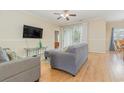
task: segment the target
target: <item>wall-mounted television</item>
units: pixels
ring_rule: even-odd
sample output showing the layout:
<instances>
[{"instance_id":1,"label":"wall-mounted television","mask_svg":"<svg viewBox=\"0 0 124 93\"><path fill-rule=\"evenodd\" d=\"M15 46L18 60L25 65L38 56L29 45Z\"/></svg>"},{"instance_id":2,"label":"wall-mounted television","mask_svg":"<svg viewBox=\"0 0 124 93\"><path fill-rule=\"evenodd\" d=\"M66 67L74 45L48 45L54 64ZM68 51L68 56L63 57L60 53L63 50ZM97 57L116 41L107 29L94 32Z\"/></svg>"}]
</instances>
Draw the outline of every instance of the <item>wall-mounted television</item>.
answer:
<instances>
[{"instance_id":1,"label":"wall-mounted television","mask_svg":"<svg viewBox=\"0 0 124 93\"><path fill-rule=\"evenodd\" d=\"M41 28L31 26L25 25L23 27L23 38L42 38L43 33L43 29Z\"/></svg>"}]
</instances>

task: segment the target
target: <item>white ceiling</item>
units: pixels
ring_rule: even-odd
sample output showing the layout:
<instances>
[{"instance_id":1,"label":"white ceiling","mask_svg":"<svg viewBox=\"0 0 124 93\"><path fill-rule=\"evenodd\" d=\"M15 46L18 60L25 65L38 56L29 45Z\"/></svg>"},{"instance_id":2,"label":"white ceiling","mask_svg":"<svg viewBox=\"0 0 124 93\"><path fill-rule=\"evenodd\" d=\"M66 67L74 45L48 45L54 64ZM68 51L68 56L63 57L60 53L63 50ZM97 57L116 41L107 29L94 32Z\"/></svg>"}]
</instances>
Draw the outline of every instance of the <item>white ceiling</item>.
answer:
<instances>
[{"instance_id":1,"label":"white ceiling","mask_svg":"<svg viewBox=\"0 0 124 93\"><path fill-rule=\"evenodd\" d=\"M40 17L43 19L48 20L50 22L55 23L53 24L63 25L75 22L79 22L80 21L93 19L100 18L105 19L107 21L123 20L124 20L124 11L122 10L71 10L68 12L73 13L74 13L78 16L74 17L70 17L70 19L71 20L67 21L64 19L57 20L58 15L56 15L52 14L58 12L60 13L64 11L61 10L29 10L31 11L27 11L27 12Z\"/></svg>"}]
</instances>

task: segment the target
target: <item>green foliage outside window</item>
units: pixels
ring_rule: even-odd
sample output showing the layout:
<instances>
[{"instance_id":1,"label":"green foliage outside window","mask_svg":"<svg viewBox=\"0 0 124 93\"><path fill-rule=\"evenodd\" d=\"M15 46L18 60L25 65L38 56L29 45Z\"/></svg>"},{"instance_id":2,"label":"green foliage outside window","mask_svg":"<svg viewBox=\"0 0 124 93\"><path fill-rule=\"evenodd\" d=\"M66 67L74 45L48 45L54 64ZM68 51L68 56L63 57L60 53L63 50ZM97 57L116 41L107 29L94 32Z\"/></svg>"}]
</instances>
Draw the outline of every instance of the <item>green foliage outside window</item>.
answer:
<instances>
[{"instance_id":1,"label":"green foliage outside window","mask_svg":"<svg viewBox=\"0 0 124 93\"><path fill-rule=\"evenodd\" d=\"M80 42L80 32L76 30L73 32L73 42L75 43Z\"/></svg>"}]
</instances>

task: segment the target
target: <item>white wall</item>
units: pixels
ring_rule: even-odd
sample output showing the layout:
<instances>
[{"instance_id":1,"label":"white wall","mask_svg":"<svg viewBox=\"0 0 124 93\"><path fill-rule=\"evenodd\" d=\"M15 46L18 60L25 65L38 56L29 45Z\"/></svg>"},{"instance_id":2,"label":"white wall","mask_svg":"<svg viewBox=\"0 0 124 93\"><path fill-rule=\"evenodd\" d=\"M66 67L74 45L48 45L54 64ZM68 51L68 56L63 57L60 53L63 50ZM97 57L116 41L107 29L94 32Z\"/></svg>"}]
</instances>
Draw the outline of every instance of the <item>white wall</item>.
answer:
<instances>
[{"instance_id":1,"label":"white wall","mask_svg":"<svg viewBox=\"0 0 124 93\"><path fill-rule=\"evenodd\" d=\"M0 14L0 46L6 48L10 48L14 50L19 54L17 55L22 55L23 57L24 53L24 49L22 48L31 47L37 47L38 45L38 41L40 40L36 39L24 39L22 38L23 32L23 27L24 23L25 25L29 25L37 27L39 27L43 28L43 40L42 38L43 45L50 47L48 48L53 48L54 46L54 32L55 30L59 31L59 27L56 26L48 22L46 22L46 21L35 16L34 16L22 11L2 11L1 9Z\"/></svg>"},{"instance_id":2,"label":"white wall","mask_svg":"<svg viewBox=\"0 0 124 93\"><path fill-rule=\"evenodd\" d=\"M96 20L91 20L89 23L89 25L88 30L89 28L88 33L88 40L89 52L104 53L106 52L106 22L104 20L100 19L94 19Z\"/></svg>"}]
</instances>

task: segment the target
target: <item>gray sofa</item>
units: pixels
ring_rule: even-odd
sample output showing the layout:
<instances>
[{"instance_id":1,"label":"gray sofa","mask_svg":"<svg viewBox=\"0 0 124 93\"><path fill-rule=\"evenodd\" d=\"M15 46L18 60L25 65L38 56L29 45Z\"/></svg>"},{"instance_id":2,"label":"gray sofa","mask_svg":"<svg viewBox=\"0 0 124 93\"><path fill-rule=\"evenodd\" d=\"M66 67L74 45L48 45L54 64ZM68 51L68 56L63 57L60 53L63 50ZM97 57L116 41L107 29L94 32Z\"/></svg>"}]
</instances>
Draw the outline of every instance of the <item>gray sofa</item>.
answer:
<instances>
[{"instance_id":1,"label":"gray sofa","mask_svg":"<svg viewBox=\"0 0 124 93\"><path fill-rule=\"evenodd\" d=\"M33 57L21 59L15 61L7 62L0 63L0 82L30 82L37 81L40 77L40 56L36 57Z\"/></svg>"},{"instance_id":2,"label":"gray sofa","mask_svg":"<svg viewBox=\"0 0 124 93\"><path fill-rule=\"evenodd\" d=\"M63 70L73 75L74 76L76 75L78 71L81 67L86 61L88 57L88 45L84 43L82 44L75 45L68 47L69 48L65 51L67 52L55 51L51 50L53 51L47 51L48 58L49 56L50 58L51 67L54 68L58 69Z\"/></svg>"}]
</instances>

